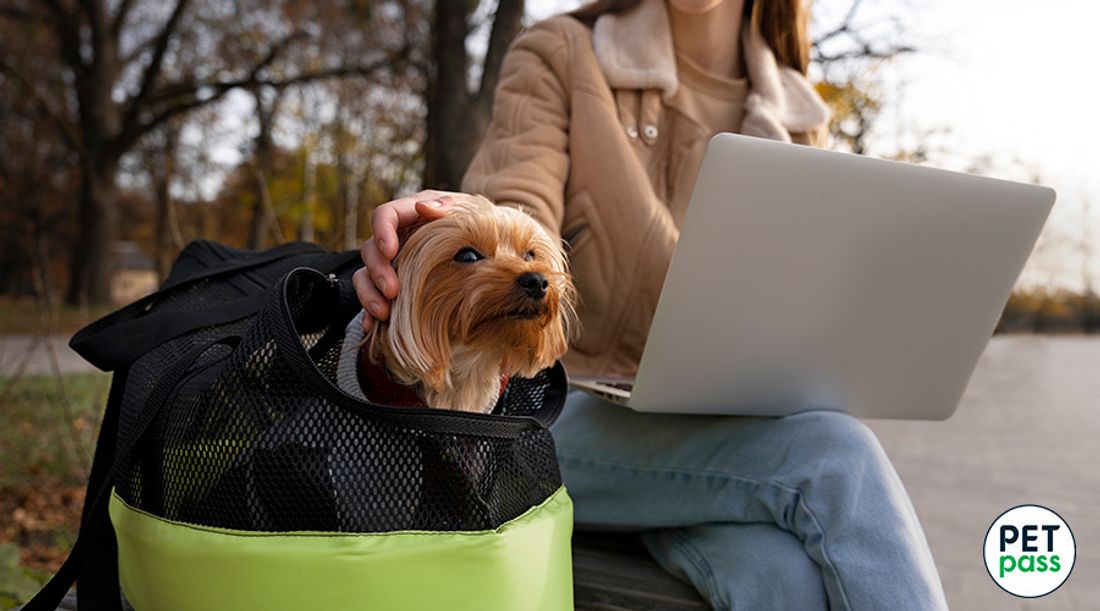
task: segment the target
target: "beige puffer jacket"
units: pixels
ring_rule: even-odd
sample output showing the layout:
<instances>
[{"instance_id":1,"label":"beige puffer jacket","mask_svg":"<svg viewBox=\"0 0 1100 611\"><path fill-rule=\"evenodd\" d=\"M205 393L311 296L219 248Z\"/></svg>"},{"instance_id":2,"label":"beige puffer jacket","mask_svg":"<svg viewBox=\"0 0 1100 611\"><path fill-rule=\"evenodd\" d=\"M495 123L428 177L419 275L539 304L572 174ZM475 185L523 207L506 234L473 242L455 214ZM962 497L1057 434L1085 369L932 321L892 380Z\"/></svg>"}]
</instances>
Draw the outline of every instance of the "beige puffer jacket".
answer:
<instances>
[{"instance_id":1,"label":"beige puffer jacket","mask_svg":"<svg viewBox=\"0 0 1100 611\"><path fill-rule=\"evenodd\" d=\"M677 88L676 63L664 0L647 0L627 13L602 15L591 29L568 15L542 21L517 38L505 59L494 103L493 120L461 186L463 191L482 194L500 204L521 207L565 240L581 302L579 309L582 332L563 361L572 375L631 375L636 371L706 143L713 134L681 110L666 104ZM750 135L812 144L820 137L829 115L826 106L800 72L778 64L762 38L746 29L741 38L750 85L741 132Z\"/></svg>"}]
</instances>

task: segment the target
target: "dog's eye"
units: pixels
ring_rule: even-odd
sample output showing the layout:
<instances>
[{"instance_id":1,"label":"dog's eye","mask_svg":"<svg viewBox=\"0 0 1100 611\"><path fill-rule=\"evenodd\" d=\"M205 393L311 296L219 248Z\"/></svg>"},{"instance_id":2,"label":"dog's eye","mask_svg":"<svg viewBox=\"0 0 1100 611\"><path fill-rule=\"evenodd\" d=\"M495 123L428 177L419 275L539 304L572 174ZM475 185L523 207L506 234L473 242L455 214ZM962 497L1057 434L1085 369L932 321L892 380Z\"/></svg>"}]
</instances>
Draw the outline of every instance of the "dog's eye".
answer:
<instances>
[{"instance_id":1,"label":"dog's eye","mask_svg":"<svg viewBox=\"0 0 1100 611\"><path fill-rule=\"evenodd\" d=\"M482 254L472 247L465 247L458 251L453 258L454 261L462 263L471 263L476 262L484 258Z\"/></svg>"},{"instance_id":2,"label":"dog's eye","mask_svg":"<svg viewBox=\"0 0 1100 611\"><path fill-rule=\"evenodd\" d=\"M526 252L524 257L525 261L531 261L535 260L536 256L536 254L534 250L530 250Z\"/></svg>"}]
</instances>

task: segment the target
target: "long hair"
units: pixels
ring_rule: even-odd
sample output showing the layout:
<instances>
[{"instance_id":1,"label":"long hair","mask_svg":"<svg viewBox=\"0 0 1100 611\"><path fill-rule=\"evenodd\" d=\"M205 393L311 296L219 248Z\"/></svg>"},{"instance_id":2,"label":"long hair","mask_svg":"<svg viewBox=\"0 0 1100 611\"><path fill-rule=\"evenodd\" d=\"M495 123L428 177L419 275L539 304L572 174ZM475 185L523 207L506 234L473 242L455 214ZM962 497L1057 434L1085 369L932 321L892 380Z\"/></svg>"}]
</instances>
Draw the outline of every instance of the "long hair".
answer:
<instances>
[{"instance_id":1,"label":"long hair","mask_svg":"<svg viewBox=\"0 0 1100 611\"><path fill-rule=\"evenodd\" d=\"M787 65L805 75L808 69L810 44L808 23L809 11L803 0L765 0L761 1L745 0L745 15L760 32L780 63ZM620 13L636 7L643 0L596 0L569 13L575 18L591 26L599 16L608 13Z\"/></svg>"}]
</instances>

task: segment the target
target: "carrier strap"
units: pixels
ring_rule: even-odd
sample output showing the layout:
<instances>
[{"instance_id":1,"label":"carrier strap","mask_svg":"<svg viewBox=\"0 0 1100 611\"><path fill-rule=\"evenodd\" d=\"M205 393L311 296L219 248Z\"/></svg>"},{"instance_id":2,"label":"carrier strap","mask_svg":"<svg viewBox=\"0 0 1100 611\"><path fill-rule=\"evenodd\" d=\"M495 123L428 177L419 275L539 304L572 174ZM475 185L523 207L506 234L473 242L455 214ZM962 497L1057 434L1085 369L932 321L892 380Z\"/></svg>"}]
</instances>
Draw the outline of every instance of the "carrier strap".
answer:
<instances>
[{"instance_id":1,"label":"carrier strap","mask_svg":"<svg viewBox=\"0 0 1100 611\"><path fill-rule=\"evenodd\" d=\"M184 353L167 368L149 395L131 432L122 439L118 435L120 408L128 374L128 367L116 373L113 379L86 492L80 529L72 550L58 571L40 591L23 607L23 611L54 611L72 585L79 579L81 585L77 592L78 608L82 611L121 611L121 593L119 588L116 543L107 508L113 483L120 469L144 433L168 400L181 378L204 352L215 345L223 344L235 347L240 341L239 336L227 336L194 346Z\"/></svg>"},{"instance_id":2,"label":"carrier strap","mask_svg":"<svg viewBox=\"0 0 1100 611\"><path fill-rule=\"evenodd\" d=\"M230 323L253 314L261 308L266 298L266 291L259 290L229 304L157 314L150 310L156 302L179 287L217 276L257 267L295 256L306 254L324 255L325 251L314 245L303 243L292 243L268 250L253 259L228 261L205 267L200 273L169 280L157 291L79 330L69 343L70 347L88 361L103 371L114 371L126 366L161 343L202 327ZM332 273L357 260L360 256L356 250L333 254L316 265L324 273Z\"/></svg>"}]
</instances>

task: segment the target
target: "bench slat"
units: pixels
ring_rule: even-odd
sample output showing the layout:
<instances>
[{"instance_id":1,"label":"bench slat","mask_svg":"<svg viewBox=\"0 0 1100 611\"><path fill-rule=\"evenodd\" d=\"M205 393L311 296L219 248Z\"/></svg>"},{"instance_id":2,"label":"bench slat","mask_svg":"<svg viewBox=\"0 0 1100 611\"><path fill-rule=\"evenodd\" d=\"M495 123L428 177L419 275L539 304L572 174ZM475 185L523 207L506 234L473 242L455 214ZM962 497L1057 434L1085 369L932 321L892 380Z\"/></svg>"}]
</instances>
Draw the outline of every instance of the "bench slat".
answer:
<instances>
[{"instance_id":1,"label":"bench slat","mask_svg":"<svg viewBox=\"0 0 1100 611\"><path fill-rule=\"evenodd\" d=\"M680 611L709 609L693 587L680 581L666 572L657 564L633 534L609 534L575 533L573 539L574 596L577 611L647 611L651 610Z\"/></svg>"}]
</instances>

